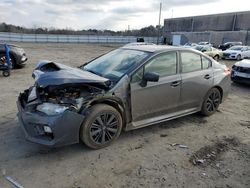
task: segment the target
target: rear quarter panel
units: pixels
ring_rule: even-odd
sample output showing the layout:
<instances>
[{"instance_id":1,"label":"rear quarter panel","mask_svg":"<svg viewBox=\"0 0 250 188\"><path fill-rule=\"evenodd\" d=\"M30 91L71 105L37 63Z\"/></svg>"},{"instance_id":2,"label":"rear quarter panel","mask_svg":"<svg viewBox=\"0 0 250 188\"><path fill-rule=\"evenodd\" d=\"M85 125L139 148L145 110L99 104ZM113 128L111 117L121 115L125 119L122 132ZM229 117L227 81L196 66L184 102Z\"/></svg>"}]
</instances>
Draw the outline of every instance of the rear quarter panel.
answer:
<instances>
[{"instance_id":1,"label":"rear quarter panel","mask_svg":"<svg viewBox=\"0 0 250 188\"><path fill-rule=\"evenodd\" d=\"M214 84L215 88L217 86L221 88L223 92L222 101L224 101L228 95L230 91L231 82L230 75L226 75L224 71L224 70L226 67L225 65L219 64L220 63L214 61L213 63L214 77Z\"/></svg>"}]
</instances>

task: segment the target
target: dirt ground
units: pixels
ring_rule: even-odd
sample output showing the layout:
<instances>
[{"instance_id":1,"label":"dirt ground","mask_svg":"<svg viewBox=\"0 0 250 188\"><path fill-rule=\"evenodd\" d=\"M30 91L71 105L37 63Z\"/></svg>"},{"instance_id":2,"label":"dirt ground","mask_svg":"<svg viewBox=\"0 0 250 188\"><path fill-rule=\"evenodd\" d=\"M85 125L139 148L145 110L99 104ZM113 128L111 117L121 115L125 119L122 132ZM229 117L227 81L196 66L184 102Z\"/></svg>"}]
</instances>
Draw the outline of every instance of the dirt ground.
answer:
<instances>
[{"instance_id":1,"label":"dirt ground","mask_svg":"<svg viewBox=\"0 0 250 188\"><path fill-rule=\"evenodd\" d=\"M25 68L12 71L12 75L8 78L0 77L0 188L7 188L14 187L4 177L9 176L26 188L37 188L54 187L58 188L119 187L153 187L179 187L250 188L250 86L232 84L230 95L220 107L217 113L209 117L203 117L197 114L191 115L161 124L128 132L123 132L118 141L109 147L99 150L90 150L82 144L77 144L61 148L51 149L26 141L17 120L16 100L19 93L34 83L31 76L32 70L37 62L42 59L47 59L73 66L77 66L115 47L107 45L73 44L42 44L20 43L27 53L29 59ZM227 65L232 66L233 61L226 61Z\"/></svg>"}]
</instances>

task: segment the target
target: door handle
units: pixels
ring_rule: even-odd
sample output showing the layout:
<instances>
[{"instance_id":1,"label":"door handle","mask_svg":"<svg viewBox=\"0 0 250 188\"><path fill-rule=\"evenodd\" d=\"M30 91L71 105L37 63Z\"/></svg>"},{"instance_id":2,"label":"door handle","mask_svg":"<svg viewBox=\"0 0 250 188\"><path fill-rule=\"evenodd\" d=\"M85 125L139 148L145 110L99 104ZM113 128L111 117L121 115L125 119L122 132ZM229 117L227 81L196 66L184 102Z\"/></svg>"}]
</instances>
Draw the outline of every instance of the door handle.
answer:
<instances>
[{"instance_id":1,"label":"door handle","mask_svg":"<svg viewBox=\"0 0 250 188\"><path fill-rule=\"evenodd\" d=\"M207 74L203 77L206 79L210 79L212 77L208 74Z\"/></svg>"},{"instance_id":2,"label":"door handle","mask_svg":"<svg viewBox=\"0 0 250 188\"><path fill-rule=\"evenodd\" d=\"M175 81L171 83L172 88L173 87L176 87L181 84L181 81Z\"/></svg>"}]
</instances>

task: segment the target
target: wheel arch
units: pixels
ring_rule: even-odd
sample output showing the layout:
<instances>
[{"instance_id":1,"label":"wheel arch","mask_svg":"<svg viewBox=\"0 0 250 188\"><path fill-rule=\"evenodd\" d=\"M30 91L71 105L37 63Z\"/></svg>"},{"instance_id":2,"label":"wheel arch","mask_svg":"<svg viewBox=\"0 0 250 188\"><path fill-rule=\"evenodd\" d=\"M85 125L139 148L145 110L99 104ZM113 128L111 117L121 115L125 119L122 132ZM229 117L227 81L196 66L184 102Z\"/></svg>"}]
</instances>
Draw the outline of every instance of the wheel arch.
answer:
<instances>
[{"instance_id":1,"label":"wheel arch","mask_svg":"<svg viewBox=\"0 0 250 188\"><path fill-rule=\"evenodd\" d=\"M110 106L116 109L120 114L122 118L122 123L123 128L125 128L126 122L126 113L124 107L124 106L121 101L117 100L118 99L107 98L104 98L100 99L94 100L89 103L89 107L88 108L90 108L92 106L99 104L105 104Z\"/></svg>"},{"instance_id":2,"label":"wheel arch","mask_svg":"<svg viewBox=\"0 0 250 188\"><path fill-rule=\"evenodd\" d=\"M221 99L220 104L223 100L222 101L223 97L223 91L222 87L221 87L217 85L213 87L214 88L218 89L220 93L221 97ZM211 89L212 89L213 88L211 88Z\"/></svg>"}]
</instances>

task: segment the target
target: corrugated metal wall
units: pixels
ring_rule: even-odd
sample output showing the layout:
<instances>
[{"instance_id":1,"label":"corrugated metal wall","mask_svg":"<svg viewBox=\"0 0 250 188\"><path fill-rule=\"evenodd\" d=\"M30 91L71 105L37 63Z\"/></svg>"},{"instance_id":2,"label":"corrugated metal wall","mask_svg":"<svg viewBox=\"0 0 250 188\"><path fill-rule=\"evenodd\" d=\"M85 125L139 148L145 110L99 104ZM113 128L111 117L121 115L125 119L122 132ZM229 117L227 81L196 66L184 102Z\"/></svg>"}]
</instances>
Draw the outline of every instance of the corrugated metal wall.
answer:
<instances>
[{"instance_id":1,"label":"corrugated metal wall","mask_svg":"<svg viewBox=\"0 0 250 188\"><path fill-rule=\"evenodd\" d=\"M133 36L110 36L90 35L66 35L46 34L30 34L14 33L0 32L0 41L3 42L37 42L41 43L42 42L63 43L123 43L127 43L136 42L137 37ZM145 42L156 43L157 41L157 37L144 37Z\"/></svg>"}]
</instances>

